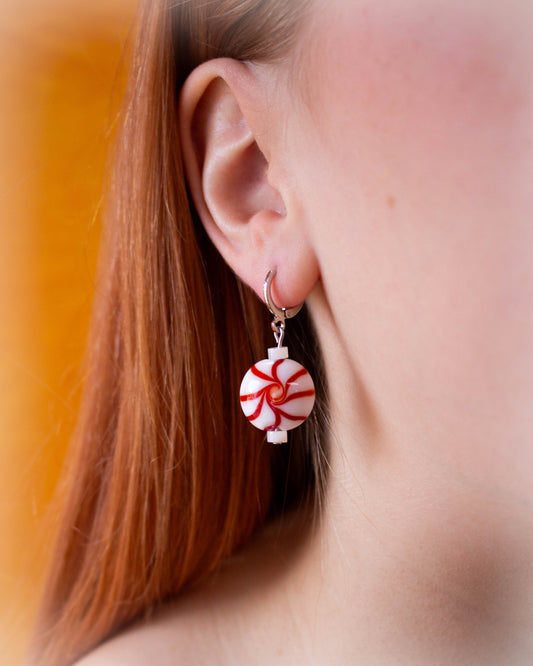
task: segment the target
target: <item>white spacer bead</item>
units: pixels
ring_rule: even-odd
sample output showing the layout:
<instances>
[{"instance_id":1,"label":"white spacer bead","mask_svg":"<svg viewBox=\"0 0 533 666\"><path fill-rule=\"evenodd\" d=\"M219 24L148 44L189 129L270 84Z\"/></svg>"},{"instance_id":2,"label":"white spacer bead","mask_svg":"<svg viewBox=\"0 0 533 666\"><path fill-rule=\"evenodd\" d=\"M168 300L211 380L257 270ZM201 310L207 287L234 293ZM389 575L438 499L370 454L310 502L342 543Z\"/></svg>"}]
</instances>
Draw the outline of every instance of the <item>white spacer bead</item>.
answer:
<instances>
[{"instance_id":1,"label":"white spacer bead","mask_svg":"<svg viewBox=\"0 0 533 666\"><path fill-rule=\"evenodd\" d=\"M275 347L273 348L268 348L268 359L271 360L287 359L289 356L287 347Z\"/></svg>"},{"instance_id":2,"label":"white spacer bead","mask_svg":"<svg viewBox=\"0 0 533 666\"><path fill-rule=\"evenodd\" d=\"M277 430L273 431L267 431L267 441L270 443L277 444L286 443L288 440L287 436L287 432L283 430Z\"/></svg>"}]
</instances>

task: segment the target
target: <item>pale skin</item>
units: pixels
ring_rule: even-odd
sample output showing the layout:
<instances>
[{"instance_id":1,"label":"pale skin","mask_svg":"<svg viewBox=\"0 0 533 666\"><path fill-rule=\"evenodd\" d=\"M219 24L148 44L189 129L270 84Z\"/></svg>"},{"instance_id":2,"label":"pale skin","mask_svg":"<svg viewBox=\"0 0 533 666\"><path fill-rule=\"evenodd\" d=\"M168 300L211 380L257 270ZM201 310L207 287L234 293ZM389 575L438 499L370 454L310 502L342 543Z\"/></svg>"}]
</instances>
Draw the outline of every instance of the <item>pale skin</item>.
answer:
<instances>
[{"instance_id":1,"label":"pale skin","mask_svg":"<svg viewBox=\"0 0 533 666\"><path fill-rule=\"evenodd\" d=\"M279 64L250 65L224 59L203 64L188 79L181 98L181 128L190 186L206 230L228 263L260 296L266 271L276 267L275 301L286 308L305 300L317 325L329 380L331 416L329 485L320 524L314 535L300 538L294 525L275 527L233 561L213 583L171 606L159 617L108 642L80 662L86 666L102 664L421 664L533 664L533 185L533 3L484 0L393 0L389 3L331 0L314 6L295 53Z\"/></svg>"}]
</instances>

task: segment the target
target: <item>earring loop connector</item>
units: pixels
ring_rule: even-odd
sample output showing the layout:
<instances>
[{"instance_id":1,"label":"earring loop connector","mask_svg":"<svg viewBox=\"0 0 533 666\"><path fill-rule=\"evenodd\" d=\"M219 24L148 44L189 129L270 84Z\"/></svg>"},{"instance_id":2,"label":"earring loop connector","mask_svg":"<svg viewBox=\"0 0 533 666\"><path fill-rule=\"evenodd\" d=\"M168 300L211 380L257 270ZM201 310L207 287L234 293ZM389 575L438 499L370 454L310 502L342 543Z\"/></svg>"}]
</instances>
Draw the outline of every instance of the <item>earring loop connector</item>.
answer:
<instances>
[{"instance_id":1,"label":"earring loop connector","mask_svg":"<svg viewBox=\"0 0 533 666\"><path fill-rule=\"evenodd\" d=\"M264 287L264 295L267 306L270 311L278 321L284 322L284 320L294 317L300 311L303 306L303 303L289 309L279 307L274 303L271 292L271 284L276 274L276 270L272 268L268 273L265 279L263 287Z\"/></svg>"}]
</instances>

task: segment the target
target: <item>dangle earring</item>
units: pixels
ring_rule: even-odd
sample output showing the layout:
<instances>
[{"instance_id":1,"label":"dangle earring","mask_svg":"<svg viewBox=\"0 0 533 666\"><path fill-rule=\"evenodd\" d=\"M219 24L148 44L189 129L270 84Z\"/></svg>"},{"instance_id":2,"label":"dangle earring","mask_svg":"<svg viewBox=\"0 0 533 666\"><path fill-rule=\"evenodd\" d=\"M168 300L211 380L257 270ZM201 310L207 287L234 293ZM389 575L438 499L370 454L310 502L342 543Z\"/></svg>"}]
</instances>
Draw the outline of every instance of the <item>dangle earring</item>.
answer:
<instances>
[{"instance_id":1,"label":"dangle earring","mask_svg":"<svg viewBox=\"0 0 533 666\"><path fill-rule=\"evenodd\" d=\"M264 294L266 303L274 318L271 324L277 346L268 349L268 359L260 360L248 370L242 381L240 389L240 404L245 415L254 426L267 432L267 441L276 444L287 442L287 431L299 426L309 415L312 410L315 399L314 383L310 375L302 365L288 357L288 348L282 345L285 332L285 320L294 317L300 310L303 304L288 310L275 305L271 293L271 286L276 270L271 270L264 281Z\"/></svg>"}]
</instances>

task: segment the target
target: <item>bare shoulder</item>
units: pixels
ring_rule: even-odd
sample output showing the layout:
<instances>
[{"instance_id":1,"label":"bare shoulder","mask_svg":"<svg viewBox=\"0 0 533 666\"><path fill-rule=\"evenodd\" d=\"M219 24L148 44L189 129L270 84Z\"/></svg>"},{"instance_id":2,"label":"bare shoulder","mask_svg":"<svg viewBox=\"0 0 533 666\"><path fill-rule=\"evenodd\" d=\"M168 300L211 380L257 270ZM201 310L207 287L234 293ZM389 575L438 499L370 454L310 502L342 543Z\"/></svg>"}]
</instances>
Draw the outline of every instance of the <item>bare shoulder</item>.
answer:
<instances>
[{"instance_id":1,"label":"bare shoulder","mask_svg":"<svg viewBox=\"0 0 533 666\"><path fill-rule=\"evenodd\" d=\"M242 552L232 557L218 573L195 590L166 605L149 619L138 622L107 641L79 660L74 666L145 666L150 663L162 666L223 666L236 663L256 663L258 647L270 639L255 629L271 622L271 612L279 612L276 589L287 571L283 561L290 567L286 537L274 528L265 531L259 539ZM252 661L241 660L247 654Z\"/></svg>"},{"instance_id":2,"label":"bare shoulder","mask_svg":"<svg viewBox=\"0 0 533 666\"><path fill-rule=\"evenodd\" d=\"M201 656L205 651L206 637L201 630L201 626L205 630L206 624L193 619L189 614L172 612L169 607L166 612L147 620L140 621L104 642L79 660L74 666L145 666L149 664L158 664L158 666L184 666L208 663L207 655Z\"/></svg>"}]
</instances>

